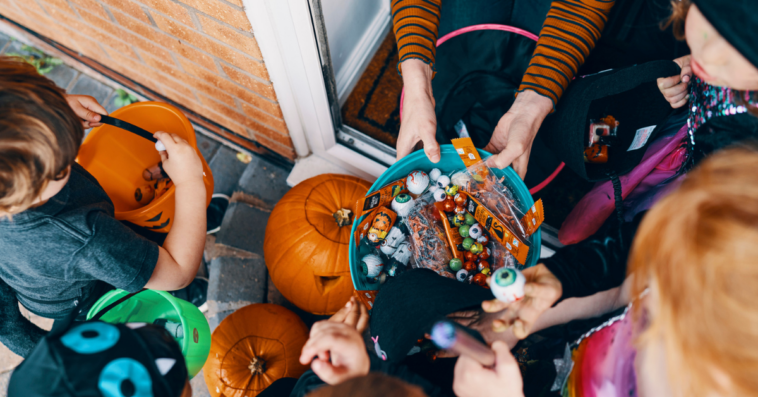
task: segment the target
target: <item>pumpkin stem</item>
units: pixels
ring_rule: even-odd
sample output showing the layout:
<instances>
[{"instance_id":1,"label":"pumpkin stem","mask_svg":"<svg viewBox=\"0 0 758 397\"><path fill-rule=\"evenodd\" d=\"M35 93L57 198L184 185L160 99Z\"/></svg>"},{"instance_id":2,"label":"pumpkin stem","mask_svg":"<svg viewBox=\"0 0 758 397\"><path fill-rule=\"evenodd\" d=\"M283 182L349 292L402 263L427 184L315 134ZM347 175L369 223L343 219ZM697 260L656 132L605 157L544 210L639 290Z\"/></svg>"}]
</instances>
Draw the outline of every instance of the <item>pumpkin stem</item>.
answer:
<instances>
[{"instance_id":1,"label":"pumpkin stem","mask_svg":"<svg viewBox=\"0 0 758 397\"><path fill-rule=\"evenodd\" d=\"M350 220L350 216L352 211L348 209L342 208L334 213L333 216L335 219L339 227L347 226L351 223Z\"/></svg>"},{"instance_id":2,"label":"pumpkin stem","mask_svg":"<svg viewBox=\"0 0 758 397\"><path fill-rule=\"evenodd\" d=\"M264 360L257 357L253 357L248 368L251 372L252 375L261 375L265 373L266 371L266 364Z\"/></svg>"}]
</instances>

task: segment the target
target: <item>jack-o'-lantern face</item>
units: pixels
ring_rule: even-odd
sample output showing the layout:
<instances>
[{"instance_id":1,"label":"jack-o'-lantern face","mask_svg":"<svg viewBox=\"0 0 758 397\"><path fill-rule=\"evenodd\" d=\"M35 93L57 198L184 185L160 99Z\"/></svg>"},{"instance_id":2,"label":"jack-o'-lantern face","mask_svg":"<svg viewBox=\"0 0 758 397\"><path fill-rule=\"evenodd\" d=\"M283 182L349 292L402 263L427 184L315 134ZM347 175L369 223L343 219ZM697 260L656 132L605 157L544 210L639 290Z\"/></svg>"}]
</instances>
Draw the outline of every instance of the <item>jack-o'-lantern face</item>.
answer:
<instances>
[{"instance_id":1,"label":"jack-o'-lantern face","mask_svg":"<svg viewBox=\"0 0 758 397\"><path fill-rule=\"evenodd\" d=\"M372 225L372 229L373 228L383 231L388 231L391 227L392 219L386 213L380 212L376 216Z\"/></svg>"}]
</instances>

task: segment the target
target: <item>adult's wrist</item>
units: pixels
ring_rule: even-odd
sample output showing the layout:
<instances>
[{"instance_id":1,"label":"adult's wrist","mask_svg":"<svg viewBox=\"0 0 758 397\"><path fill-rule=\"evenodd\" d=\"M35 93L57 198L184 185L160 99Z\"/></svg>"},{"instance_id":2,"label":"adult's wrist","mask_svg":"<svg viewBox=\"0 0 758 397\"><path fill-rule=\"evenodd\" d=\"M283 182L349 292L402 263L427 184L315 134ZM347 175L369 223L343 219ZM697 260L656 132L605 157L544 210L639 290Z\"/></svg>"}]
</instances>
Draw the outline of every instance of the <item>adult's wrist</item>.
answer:
<instances>
[{"instance_id":1,"label":"adult's wrist","mask_svg":"<svg viewBox=\"0 0 758 397\"><path fill-rule=\"evenodd\" d=\"M402 62L400 67L402 72L403 82L406 89L416 91L421 90L425 90L430 87L433 74L431 66L419 59L412 58Z\"/></svg>"},{"instance_id":2,"label":"adult's wrist","mask_svg":"<svg viewBox=\"0 0 758 397\"><path fill-rule=\"evenodd\" d=\"M511 109L522 111L537 116L541 116L543 120L553 109L553 103L551 99L531 90L526 90L518 94Z\"/></svg>"}]
</instances>

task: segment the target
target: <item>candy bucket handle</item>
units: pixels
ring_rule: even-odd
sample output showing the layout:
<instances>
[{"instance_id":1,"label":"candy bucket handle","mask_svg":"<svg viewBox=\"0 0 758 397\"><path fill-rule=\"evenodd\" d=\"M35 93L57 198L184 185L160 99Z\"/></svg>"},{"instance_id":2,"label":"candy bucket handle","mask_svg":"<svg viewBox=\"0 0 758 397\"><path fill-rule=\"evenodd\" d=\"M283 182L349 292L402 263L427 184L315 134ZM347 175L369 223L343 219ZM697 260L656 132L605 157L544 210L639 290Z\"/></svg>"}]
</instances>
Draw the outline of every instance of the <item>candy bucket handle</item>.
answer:
<instances>
[{"instance_id":1,"label":"candy bucket handle","mask_svg":"<svg viewBox=\"0 0 758 397\"><path fill-rule=\"evenodd\" d=\"M110 125L127 131L133 133L154 143L158 140L154 138L153 134L144 129L132 124L122 120L108 116L101 115L101 123Z\"/></svg>"},{"instance_id":2,"label":"candy bucket handle","mask_svg":"<svg viewBox=\"0 0 758 397\"><path fill-rule=\"evenodd\" d=\"M93 316L92 320L99 320L102 316L110 311L110 310L141 292L148 290L144 288L134 293L130 293L110 304L103 309L98 312L95 316Z\"/></svg>"}]
</instances>

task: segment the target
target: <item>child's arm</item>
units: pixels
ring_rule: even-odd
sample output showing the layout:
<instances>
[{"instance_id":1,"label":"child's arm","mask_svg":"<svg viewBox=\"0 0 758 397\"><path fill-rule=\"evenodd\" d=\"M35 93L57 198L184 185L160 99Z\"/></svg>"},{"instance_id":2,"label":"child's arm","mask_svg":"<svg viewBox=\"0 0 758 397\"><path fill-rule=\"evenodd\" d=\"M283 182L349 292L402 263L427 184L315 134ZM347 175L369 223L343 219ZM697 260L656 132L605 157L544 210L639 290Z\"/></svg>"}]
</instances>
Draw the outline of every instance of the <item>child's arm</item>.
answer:
<instances>
[{"instance_id":1,"label":"child's arm","mask_svg":"<svg viewBox=\"0 0 758 397\"><path fill-rule=\"evenodd\" d=\"M166 151L161 153L164 171L171 177L176 189L174 223L159 253L158 261L150 279L144 287L160 290L175 290L183 288L190 284L194 278L201 263L206 234L206 191L203 179L202 162L194 149L183 139L176 135L158 131L154 136L165 145Z\"/></svg>"}]
</instances>

